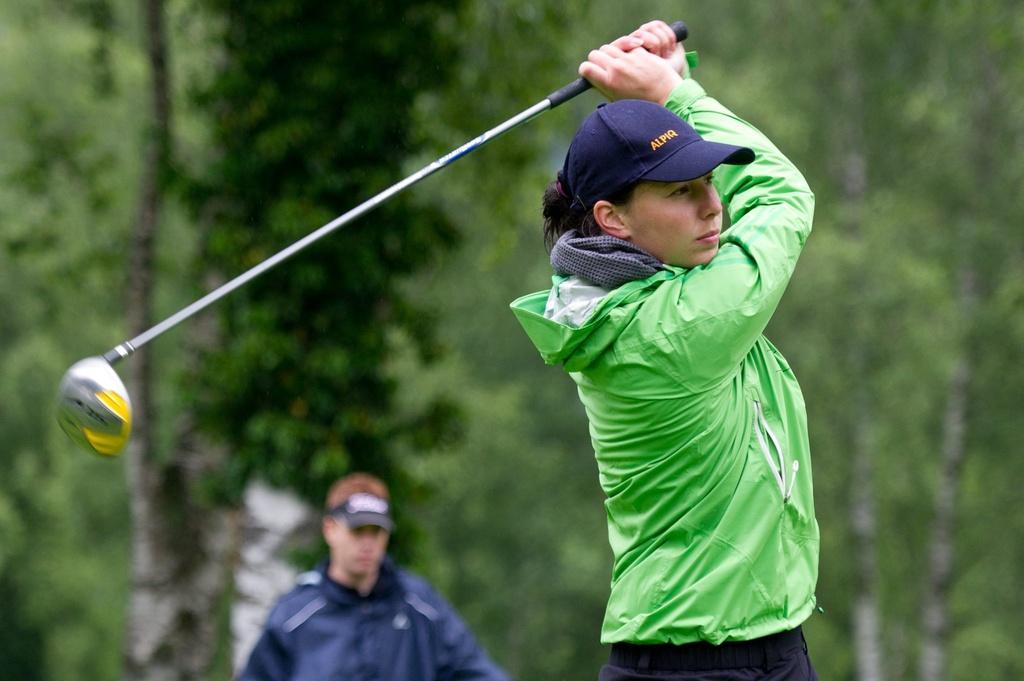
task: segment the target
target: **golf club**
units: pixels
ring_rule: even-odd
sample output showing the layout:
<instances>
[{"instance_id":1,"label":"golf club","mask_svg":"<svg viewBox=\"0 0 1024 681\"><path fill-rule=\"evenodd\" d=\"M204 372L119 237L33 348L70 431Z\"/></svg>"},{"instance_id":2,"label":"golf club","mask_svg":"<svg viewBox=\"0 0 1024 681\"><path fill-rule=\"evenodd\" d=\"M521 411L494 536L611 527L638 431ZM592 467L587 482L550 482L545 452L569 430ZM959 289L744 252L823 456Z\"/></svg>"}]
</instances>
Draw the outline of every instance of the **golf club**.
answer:
<instances>
[{"instance_id":1,"label":"golf club","mask_svg":"<svg viewBox=\"0 0 1024 681\"><path fill-rule=\"evenodd\" d=\"M58 390L58 423L73 441L95 453L105 456L115 456L120 453L129 438L131 426L131 404L125 386L111 366L131 355L148 342L172 328L286 259L359 217L400 192L482 146L502 134L579 95L592 87L584 78L578 78L517 115L487 131L434 161L415 173L396 183L261 262L135 337L121 343L99 357L90 357L73 364L63 377ZM682 21L671 24L678 40L683 41L688 35L687 27Z\"/></svg>"}]
</instances>

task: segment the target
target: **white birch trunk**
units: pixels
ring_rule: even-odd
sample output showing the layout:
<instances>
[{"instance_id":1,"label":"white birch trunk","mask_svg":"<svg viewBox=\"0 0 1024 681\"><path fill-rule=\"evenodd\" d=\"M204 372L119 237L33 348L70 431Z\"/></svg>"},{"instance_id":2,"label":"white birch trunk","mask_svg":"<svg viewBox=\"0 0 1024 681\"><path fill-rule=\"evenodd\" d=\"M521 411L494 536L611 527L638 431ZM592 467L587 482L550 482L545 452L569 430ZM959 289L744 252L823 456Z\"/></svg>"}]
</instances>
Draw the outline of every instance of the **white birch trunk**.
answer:
<instances>
[{"instance_id":1,"label":"white birch trunk","mask_svg":"<svg viewBox=\"0 0 1024 681\"><path fill-rule=\"evenodd\" d=\"M922 607L922 644L918 678L922 681L942 681L949 678L946 651L950 634L948 600L954 569L956 503L964 461L966 457L970 386L973 374L970 332L974 325L979 297L980 256L979 249L987 247L983 239L975 238L973 246L958 251L958 312L967 335L961 341L960 352L950 380L943 423L940 472L934 503L934 515L928 552L927 580ZM994 166L990 133L994 126L994 113L1002 108L999 96L1001 75L997 63L984 47L980 59L980 70L972 115L973 151L970 157L978 187L985 187L993 183L992 170ZM968 220L978 213L967 204Z\"/></svg>"},{"instance_id":2,"label":"white birch trunk","mask_svg":"<svg viewBox=\"0 0 1024 681\"><path fill-rule=\"evenodd\" d=\"M155 416L151 398L151 374L148 349L143 349L131 359L129 383L133 403L134 431L126 462L132 514L132 588L124 642L123 677L126 681L203 681L208 680L216 647L217 609L222 603L234 533L232 513L209 507L196 500L195 486L206 472L216 467L224 454L200 439L187 418L182 420L172 452L157 454L153 436ZM133 336L151 326L152 291L154 282L153 251L163 203L162 177L170 163L172 135L170 94L162 0L145 0L143 6L151 80L151 123L143 161L138 210L129 269L129 296L126 315Z\"/></svg>"},{"instance_id":3,"label":"white birch trunk","mask_svg":"<svg viewBox=\"0 0 1024 681\"><path fill-rule=\"evenodd\" d=\"M198 438L186 424L170 463L153 461L141 451L134 456L132 502L133 515L132 590L125 642L124 679L128 681L205 681L209 679L217 645L218 611L222 603L230 574L230 559L236 544L236 520L233 511L212 507L197 501L196 487L205 473L215 467L224 454Z\"/></svg>"},{"instance_id":4,"label":"white birch trunk","mask_svg":"<svg viewBox=\"0 0 1024 681\"><path fill-rule=\"evenodd\" d=\"M873 462L870 428L870 410L866 407L865 398L859 401L854 440L852 485L853 491L851 510L858 589L854 599L853 618L854 643L858 681L884 681L884 656L882 648L882 630L878 605L878 579L876 531L877 525L875 512Z\"/></svg>"},{"instance_id":5,"label":"white birch trunk","mask_svg":"<svg viewBox=\"0 0 1024 681\"><path fill-rule=\"evenodd\" d=\"M877 525L875 505L874 450L873 424L875 408L869 385L870 377L867 349L872 341L871 310L857 305L851 317L851 379L857 383L851 392L854 396L851 451L852 462L850 518L853 535L857 590L851 614L857 681L884 681L885 657L882 642L883 634L879 603L877 551ZM864 210L869 184L868 161L864 153L862 141L865 137L865 117L862 60L856 58L857 26L862 24L867 10L863 2L855 1L851 8L846 39L852 41L843 51L847 55L840 70L840 89L842 106L838 146L843 165L841 183L846 218L844 228L853 240L862 239Z\"/></svg>"},{"instance_id":6,"label":"white birch trunk","mask_svg":"<svg viewBox=\"0 0 1024 681\"><path fill-rule=\"evenodd\" d=\"M319 513L291 492L274 489L259 481L248 484L244 497L244 505L241 527L243 539L234 573L235 597L231 611L232 654L234 674L238 675L244 667L250 653L261 633L268 613L278 598L293 587L298 570L287 561L287 551L296 546L308 545L319 530Z\"/></svg>"},{"instance_id":7,"label":"white birch trunk","mask_svg":"<svg viewBox=\"0 0 1024 681\"><path fill-rule=\"evenodd\" d=\"M947 606L948 591L953 569L955 507L965 449L967 396L971 375L971 366L967 357L962 355L956 366L950 385L944 422L941 471L935 498L935 511L928 554L928 577L922 612L922 646L919 677L921 681L943 681L948 678L945 652L949 630Z\"/></svg>"}]
</instances>

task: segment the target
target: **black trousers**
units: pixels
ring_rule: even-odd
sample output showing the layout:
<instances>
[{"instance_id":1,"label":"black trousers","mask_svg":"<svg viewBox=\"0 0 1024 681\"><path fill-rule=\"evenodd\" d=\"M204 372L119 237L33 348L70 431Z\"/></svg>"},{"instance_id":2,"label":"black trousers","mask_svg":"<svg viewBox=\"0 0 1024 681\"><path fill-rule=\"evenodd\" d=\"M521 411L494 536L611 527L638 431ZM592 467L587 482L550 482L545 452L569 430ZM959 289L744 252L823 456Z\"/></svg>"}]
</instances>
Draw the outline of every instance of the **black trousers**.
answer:
<instances>
[{"instance_id":1,"label":"black trousers","mask_svg":"<svg viewBox=\"0 0 1024 681\"><path fill-rule=\"evenodd\" d=\"M705 643L651 645L613 644L609 663L601 669L599 681L819 681L811 664L802 632L799 628L750 641L726 642L718 646Z\"/></svg>"}]
</instances>

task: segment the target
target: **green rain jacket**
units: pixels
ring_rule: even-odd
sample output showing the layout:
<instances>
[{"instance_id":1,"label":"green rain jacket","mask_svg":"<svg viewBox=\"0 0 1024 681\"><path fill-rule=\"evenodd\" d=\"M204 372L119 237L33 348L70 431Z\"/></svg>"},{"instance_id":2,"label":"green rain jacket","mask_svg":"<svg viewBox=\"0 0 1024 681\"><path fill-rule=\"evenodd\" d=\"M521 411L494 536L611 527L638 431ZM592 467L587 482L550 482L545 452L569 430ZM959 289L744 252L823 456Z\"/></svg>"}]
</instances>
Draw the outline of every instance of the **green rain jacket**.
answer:
<instances>
[{"instance_id":1,"label":"green rain jacket","mask_svg":"<svg viewBox=\"0 0 1024 681\"><path fill-rule=\"evenodd\" d=\"M799 626L814 610L819 541L815 517L805 407L798 383L786 360L762 334L780 300L811 228L814 197L801 174L766 137L706 94L697 82L687 79L675 89L665 106L691 124L705 139L753 148L757 160L746 166L719 166L713 179L733 223L722 235L719 252L708 264L690 269L672 267L608 292L581 285L580 279L556 277L554 289L525 296L511 303L514 312L547 364L561 364L574 380L587 414L606 507L609 538L614 557L610 595L602 630L601 642L674 643L752 639ZM570 324L545 317L546 306L571 310L577 292L592 296L585 316Z\"/></svg>"}]
</instances>

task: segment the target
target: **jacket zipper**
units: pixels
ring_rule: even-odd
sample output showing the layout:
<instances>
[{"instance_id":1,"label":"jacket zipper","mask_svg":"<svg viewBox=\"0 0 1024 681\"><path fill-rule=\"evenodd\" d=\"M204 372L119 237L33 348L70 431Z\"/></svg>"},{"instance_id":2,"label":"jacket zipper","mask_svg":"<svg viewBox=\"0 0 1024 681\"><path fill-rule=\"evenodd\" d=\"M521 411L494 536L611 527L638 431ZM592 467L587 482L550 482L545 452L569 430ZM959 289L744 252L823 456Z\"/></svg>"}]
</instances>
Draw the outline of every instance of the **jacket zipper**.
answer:
<instances>
[{"instance_id":1,"label":"jacket zipper","mask_svg":"<svg viewBox=\"0 0 1024 681\"><path fill-rule=\"evenodd\" d=\"M785 478L786 465L782 446L765 418L761 405L758 400L754 400L755 412L755 420L754 427L761 450L772 472L781 494L784 503L788 501L792 495L795 484L796 475L799 469L799 461L794 459L791 463L791 472L788 487ZM778 460L777 466L769 447L769 441L774 447Z\"/></svg>"}]
</instances>

